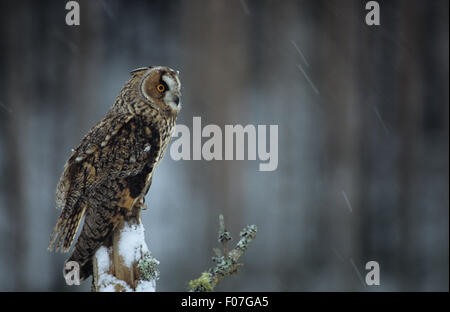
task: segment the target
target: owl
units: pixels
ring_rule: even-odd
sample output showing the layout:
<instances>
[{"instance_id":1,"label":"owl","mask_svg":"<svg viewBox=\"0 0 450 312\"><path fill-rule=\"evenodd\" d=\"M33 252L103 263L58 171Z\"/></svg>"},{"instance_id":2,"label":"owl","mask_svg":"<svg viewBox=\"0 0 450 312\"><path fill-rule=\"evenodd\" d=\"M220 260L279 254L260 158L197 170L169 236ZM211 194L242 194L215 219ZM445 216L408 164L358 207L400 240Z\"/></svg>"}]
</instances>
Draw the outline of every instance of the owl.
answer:
<instances>
[{"instance_id":1,"label":"owl","mask_svg":"<svg viewBox=\"0 0 450 312\"><path fill-rule=\"evenodd\" d=\"M51 236L48 249L68 252L78 231L83 216L84 222L81 232L70 256L67 261L77 261L80 268L80 280L84 280L92 274L92 258L96 251L108 238L120 222L135 210L144 207L144 198L150 187L154 171L163 157L174 130L176 119L181 107L180 100L180 81L177 72L167 67L142 67L131 72L131 77L125 84L106 116L89 131L74 150L66 163L56 190L56 207L62 210Z\"/></svg>"}]
</instances>

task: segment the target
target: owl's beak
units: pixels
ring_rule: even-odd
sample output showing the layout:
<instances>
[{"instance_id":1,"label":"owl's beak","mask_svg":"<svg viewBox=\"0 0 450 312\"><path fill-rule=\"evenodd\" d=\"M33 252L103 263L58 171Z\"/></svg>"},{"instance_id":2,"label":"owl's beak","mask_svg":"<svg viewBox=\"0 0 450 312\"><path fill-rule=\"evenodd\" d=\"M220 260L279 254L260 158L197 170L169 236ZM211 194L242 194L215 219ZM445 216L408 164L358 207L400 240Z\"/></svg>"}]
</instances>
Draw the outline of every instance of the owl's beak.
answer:
<instances>
[{"instance_id":1,"label":"owl's beak","mask_svg":"<svg viewBox=\"0 0 450 312\"><path fill-rule=\"evenodd\" d=\"M180 103L180 99L181 95L179 91L172 91L169 96L169 100L174 103L178 106Z\"/></svg>"},{"instance_id":2,"label":"owl's beak","mask_svg":"<svg viewBox=\"0 0 450 312\"><path fill-rule=\"evenodd\" d=\"M175 95L172 97L172 101L176 103L176 105L179 105L180 100L179 96Z\"/></svg>"},{"instance_id":3,"label":"owl's beak","mask_svg":"<svg viewBox=\"0 0 450 312\"><path fill-rule=\"evenodd\" d=\"M165 102L170 105L173 110L179 111L181 106L180 95L178 92L168 92L165 98Z\"/></svg>"}]
</instances>

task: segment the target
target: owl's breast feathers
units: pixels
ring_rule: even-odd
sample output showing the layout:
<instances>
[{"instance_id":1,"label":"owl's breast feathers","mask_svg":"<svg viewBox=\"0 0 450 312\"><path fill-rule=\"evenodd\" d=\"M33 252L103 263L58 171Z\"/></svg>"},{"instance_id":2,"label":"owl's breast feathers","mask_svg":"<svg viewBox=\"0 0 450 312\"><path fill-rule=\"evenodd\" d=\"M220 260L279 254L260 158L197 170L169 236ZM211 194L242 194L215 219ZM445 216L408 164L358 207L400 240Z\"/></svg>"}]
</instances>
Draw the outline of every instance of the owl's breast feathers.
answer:
<instances>
[{"instance_id":1,"label":"owl's breast feathers","mask_svg":"<svg viewBox=\"0 0 450 312\"><path fill-rule=\"evenodd\" d=\"M56 246L56 250L60 249L64 252L68 251L73 241L83 216L86 212L86 218L100 214L110 216L110 222L114 222L118 216L130 211L136 204L148 191L154 169L160 161L168 144L175 121L163 117L157 112L152 111L147 114L108 114L104 119L91 129L74 151L65 165L64 171L58 184L56 195L56 207L63 209L52 234L49 246L50 251Z\"/></svg>"}]
</instances>

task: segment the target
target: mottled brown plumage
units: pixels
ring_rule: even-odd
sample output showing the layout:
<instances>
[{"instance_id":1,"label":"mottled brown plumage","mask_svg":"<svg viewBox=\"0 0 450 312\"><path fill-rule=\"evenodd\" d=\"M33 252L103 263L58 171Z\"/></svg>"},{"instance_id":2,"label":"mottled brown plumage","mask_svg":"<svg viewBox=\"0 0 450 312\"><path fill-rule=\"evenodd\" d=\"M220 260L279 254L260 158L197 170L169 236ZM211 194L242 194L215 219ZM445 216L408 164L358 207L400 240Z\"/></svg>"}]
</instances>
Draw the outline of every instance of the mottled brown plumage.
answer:
<instances>
[{"instance_id":1,"label":"mottled brown plumage","mask_svg":"<svg viewBox=\"0 0 450 312\"><path fill-rule=\"evenodd\" d=\"M131 78L127 81L110 110L100 122L92 128L73 151L65 166L56 190L56 207L62 210L50 239L49 250L55 249L68 252L77 232L83 216L85 215L83 228L71 255L67 261L77 261L81 269L80 276L82 280L92 274L92 257L97 249L106 241L119 222L133 210L142 207L144 198L150 186L154 170L164 155L174 129L176 118L180 108L180 83L176 72L166 67L147 67L131 71Z\"/></svg>"}]
</instances>

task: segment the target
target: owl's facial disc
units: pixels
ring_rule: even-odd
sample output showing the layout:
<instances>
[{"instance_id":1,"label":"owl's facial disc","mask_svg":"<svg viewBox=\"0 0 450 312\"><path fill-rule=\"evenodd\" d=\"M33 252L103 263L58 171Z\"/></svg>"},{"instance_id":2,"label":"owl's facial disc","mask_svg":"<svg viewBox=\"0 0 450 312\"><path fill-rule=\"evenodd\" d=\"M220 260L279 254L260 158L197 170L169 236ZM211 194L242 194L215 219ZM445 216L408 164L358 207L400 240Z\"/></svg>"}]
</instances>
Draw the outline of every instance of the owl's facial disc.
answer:
<instances>
[{"instance_id":1,"label":"owl's facial disc","mask_svg":"<svg viewBox=\"0 0 450 312\"><path fill-rule=\"evenodd\" d=\"M175 113L178 113L181 107L180 100L181 93L180 92L180 82L177 73L171 69L166 67L152 67L144 75L141 86L141 91L145 98L154 104L155 104L161 108L168 108Z\"/></svg>"}]
</instances>

